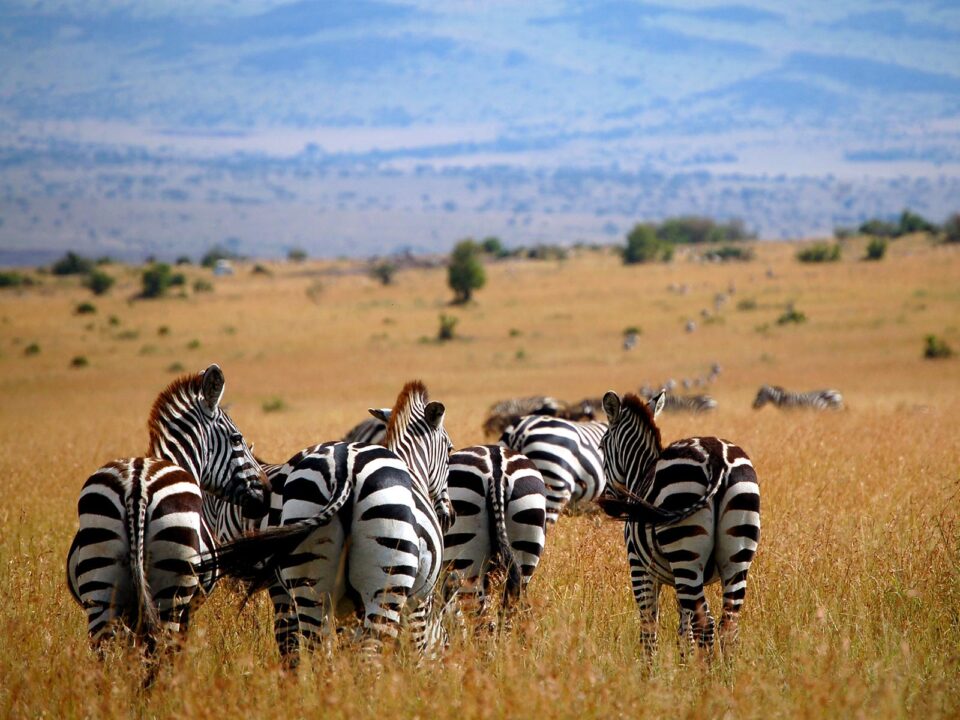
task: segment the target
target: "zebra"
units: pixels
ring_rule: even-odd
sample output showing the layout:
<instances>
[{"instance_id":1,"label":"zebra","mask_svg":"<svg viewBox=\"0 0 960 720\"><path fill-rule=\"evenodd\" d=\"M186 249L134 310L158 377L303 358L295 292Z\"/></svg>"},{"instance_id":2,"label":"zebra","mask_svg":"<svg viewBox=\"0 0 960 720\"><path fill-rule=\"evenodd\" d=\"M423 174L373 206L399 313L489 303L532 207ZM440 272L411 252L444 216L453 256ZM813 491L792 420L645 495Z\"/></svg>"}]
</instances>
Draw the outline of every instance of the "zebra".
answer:
<instances>
[{"instance_id":1,"label":"zebra","mask_svg":"<svg viewBox=\"0 0 960 720\"><path fill-rule=\"evenodd\" d=\"M239 431L220 405L225 383L221 369L215 363L199 374L180 377L160 393L153 406L148 424L150 441L148 456L116 460L101 467L84 483L78 503L79 527L67 554L67 583L72 596L86 611L91 645L100 653L106 640L115 636L121 623L133 631L132 638L152 654L161 640L180 639L187 631L191 613L213 586L213 576L198 569L200 553L215 553L216 542L202 511L201 489L237 505L250 517L265 513L263 475Z\"/></svg>"},{"instance_id":2,"label":"zebra","mask_svg":"<svg viewBox=\"0 0 960 720\"><path fill-rule=\"evenodd\" d=\"M547 488L546 521L551 525L556 523L560 513L568 504L583 505L595 501L604 491L605 481L599 444L607 426L599 422L578 423L558 418L538 416L526 416L505 431L500 439L499 444L526 455L540 470Z\"/></svg>"},{"instance_id":3,"label":"zebra","mask_svg":"<svg viewBox=\"0 0 960 720\"><path fill-rule=\"evenodd\" d=\"M356 442L375 444L382 444L386 433L387 423L381 417L373 416L362 421L349 430L340 441L349 443ZM389 408L379 410L381 414L389 415Z\"/></svg>"},{"instance_id":4,"label":"zebra","mask_svg":"<svg viewBox=\"0 0 960 720\"><path fill-rule=\"evenodd\" d=\"M453 446L443 424L445 409L440 402L430 402L423 382L413 380L403 388L391 413L372 409L373 415L388 423L384 446L358 443L330 442L306 448L284 464L280 525L227 543L201 564L204 568L252 582L250 593L273 582L277 572L293 603L284 618L274 617L280 652L288 666L296 666L296 651L331 634L329 615L336 612L340 602L362 614L361 651L367 658L377 655L385 639L397 639L402 608L409 604L413 641L421 655L431 654L445 642L444 632L432 611L433 593L442 568L443 532L455 518L447 487L448 461Z\"/></svg>"},{"instance_id":5,"label":"zebra","mask_svg":"<svg viewBox=\"0 0 960 720\"><path fill-rule=\"evenodd\" d=\"M612 390L605 395L603 404L610 426L602 441L609 492L599 503L608 515L626 521L624 532L633 592L641 615L641 642L649 658L656 647L659 590L662 584L675 586L680 610L680 636L708 651L713 648L714 624L704 593L704 585L720 580L722 586L723 610L720 626L721 650L732 648L736 641L738 618L745 597L747 574L760 539L760 496L756 472L742 447L714 437L696 437L680 440L664 448L655 418L665 404L662 392L648 403L632 393L622 399Z\"/></svg>"},{"instance_id":6,"label":"zebra","mask_svg":"<svg viewBox=\"0 0 960 720\"><path fill-rule=\"evenodd\" d=\"M790 392L779 386L761 385L753 404L753 408L758 409L764 406L768 402L780 408L794 408L798 407L811 408L818 410L840 409L844 407L843 397L839 391L831 389L818 390L804 393Z\"/></svg>"},{"instance_id":7,"label":"zebra","mask_svg":"<svg viewBox=\"0 0 960 720\"><path fill-rule=\"evenodd\" d=\"M528 415L536 415L557 416L564 407L564 403L550 396L530 396L532 397L513 398L497 402L488 409L488 416L483 425L483 431L486 436L491 437L502 433L509 427L517 423L521 417Z\"/></svg>"},{"instance_id":8,"label":"zebra","mask_svg":"<svg viewBox=\"0 0 960 720\"><path fill-rule=\"evenodd\" d=\"M649 401L658 394L662 394L664 399L663 410L669 412L690 412L699 413L706 412L716 409L717 403L713 398L706 394L692 395L674 395L669 388L664 387L658 392L653 390L649 385L643 385L639 391L639 395Z\"/></svg>"},{"instance_id":9,"label":"zebra","mask_svg":"<svg viewBox=\"0 0 960 720\"><path fill-rule=\"evenodd\" d=\"M559 411L557 416L567 420L576 421L591 421L596 419L598 409L601 408L602 398L596 397L585 398L576 403L566 405Z\"/></svg>"},{"instance_id":10,"label":"zebra","mask_svg":"<svg viewBox=\"0 0 960 720\"><path fill-rule=\"evenodd\" d=\"M501 616L506 622L538 566L545 542L546 514L546 489L540 472L532 461L518 452L496 445L482 445L461 449L451 455L449 469L449 491L455 513L455 520L444 536L443 560L455 581L459 581L459 593L462 604L472 606L479 616L486 608L491 575L495 569L505 569L507 574L501 607Z\"/></svg>"}]
</instances>

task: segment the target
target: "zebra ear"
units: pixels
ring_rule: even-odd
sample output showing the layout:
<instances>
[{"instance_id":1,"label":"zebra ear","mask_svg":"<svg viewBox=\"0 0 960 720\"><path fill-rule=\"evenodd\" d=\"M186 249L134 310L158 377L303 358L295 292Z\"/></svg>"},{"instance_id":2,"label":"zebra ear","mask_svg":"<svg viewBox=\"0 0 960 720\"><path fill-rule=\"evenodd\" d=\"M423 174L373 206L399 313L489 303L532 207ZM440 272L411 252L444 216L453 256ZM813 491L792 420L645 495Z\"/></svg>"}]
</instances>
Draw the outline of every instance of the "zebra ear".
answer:
<instances>
[{"instance_id":1,"label":"zebra ear","mask_svg":"<svg viewBox=\"0 0 960 720\"><path fill-rule=\"evenodd\" d=\"M212 364L203 372L201 382L201 395L203 403L208 411L212 413L217 409L224 392L225 380L222 370L217 364Z\"/></svg>"},{"instance_id":2,"label":"zebra ear","mask_svg":"<svg viewBox=\"0 0 960 720\"><path fill-rule=\"evenodd\" d=\"M665 398L666 394L665 391L661 391L660 393L649 401L648 405L652 412L655 419L662 411L665 405Z\"/></svg>"},{"instance_id":3,"label":"zebra ear","mask_svg":"<svg viewBox=\"0 0 960 720\"><path fill-rule=\"evenodd\" d=\"M611 390L605 393L602 402L603 408L610 424L615 423L619 416L621 408L621 400L617 393Z\"/></svg>"},{"instance_id":4,"label":"zebra ear","mask_svg":"<svg viewBox=\"0 0 960 720\"><path fill-rule=\"evenodd\" d=\"M425 420L435 429L439 429L442 425L445 412L445 408L443 404L439 402L431 402L426 405L424 412Z\"/></svg>"},{"instance_id":5,"label":"zebra ear","mask_svg":"<svg viewBox=\"0 0 960 720\"><path fill-rule=\"evenodd\" d=\"M379 419L384 423L388 425L390 416L391 416L392 410L388 408L371 408L367 410L373 417Z\"/></svg>"}]
</instances>

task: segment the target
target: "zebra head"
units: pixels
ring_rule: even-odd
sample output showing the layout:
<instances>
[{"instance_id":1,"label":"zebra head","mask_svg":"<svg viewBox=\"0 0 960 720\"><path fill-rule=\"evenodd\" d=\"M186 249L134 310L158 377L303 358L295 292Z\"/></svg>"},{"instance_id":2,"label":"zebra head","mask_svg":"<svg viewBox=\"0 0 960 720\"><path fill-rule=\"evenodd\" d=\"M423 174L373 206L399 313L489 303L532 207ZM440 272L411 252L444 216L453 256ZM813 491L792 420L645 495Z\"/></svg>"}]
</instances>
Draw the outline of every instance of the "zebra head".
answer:
<instances>
[{"instance_id":1,"label":"zebra head","mask_svg":"<svg viewBox=\"0 0 960 720\"><path fill-rule=\"evenodd\" d=\"M602 404L608 419L608 429L601 439L600 444L607 483L613 495L629 495L644 478L662 451L660 432L654 419L662 410L665 403L665 392L660 392L647 403L636 395L628 394L622 399L614 391L608 391L603 398Z\"/></svg>"},{"instance_id":2,"label":"zebra head","mask_svg":"<svg viewBox=\"0 0 960 720\"><path fill-rule=\"evenodd\" d=\"M776 402L776 397L778 393L778 388L767 385L762 385L759 389L757 394L753 403L753 409L759 409L769 402Z\"/></svg>"},{"instance_id":3,"label":"zebra head","mask_svg":"<svg viewBox=\"0 0 960 720\"><path fill-rule=\"evenodd\" d=\"M226 383L220 366L213 364L201 373L174 381L157 399L150 418L151 454L171 460L191 473L204 491L240 506L246 517L261 517L269 510L265 498L266 478L239 430L220 405Z\"/></svg>"},{"instance_id":4,"label":"zebra head","mask_svg":"<svg viewBox=\"0 0 960 720\"><path fill-rule=\"evenodd\" d=\"M444 532L452 525L455 515L448 488L449 456L453 449L453 445L443 425L445 410L443 403L429 401L426 388L421 381L408 382L399 395L395 406L389 413L379 410L370 410L371 414L387 422L387 431L383 443L389 449L397 454L407 465L415 481L431 500L441 528Z\"/></svg>"}]
</instances>

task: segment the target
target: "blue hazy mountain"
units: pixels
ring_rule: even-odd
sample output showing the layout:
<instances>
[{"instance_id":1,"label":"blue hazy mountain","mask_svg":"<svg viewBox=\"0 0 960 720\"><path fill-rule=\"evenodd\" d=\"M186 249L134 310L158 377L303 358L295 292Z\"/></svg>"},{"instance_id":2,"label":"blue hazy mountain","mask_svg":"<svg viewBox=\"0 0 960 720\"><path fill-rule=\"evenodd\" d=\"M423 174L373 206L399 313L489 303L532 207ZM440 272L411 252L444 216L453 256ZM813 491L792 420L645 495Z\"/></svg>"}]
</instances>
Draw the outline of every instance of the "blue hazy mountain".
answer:
<instances>
[{"instance_id":1,"label":"blue hazy mountain","mask_svg":"<svg viewBox=\"0 0 960 720\"><path fill-rule=\"evenodd\" d=\"M398 248L444 249L459 236L496 234L513 243L613 240L634 222L683 213L739 216L766 238L815 234L874 215L895 215L906 205L939 221L960 203L960 4L949 2L652 3L632 2L387 2L376 0L297 2L5 2L0 12L0 261L75 248L127 256L192 251L229 240L247 253L276 254L295 244L319 254L369 254Z\"/></svg>"}]
</instances>

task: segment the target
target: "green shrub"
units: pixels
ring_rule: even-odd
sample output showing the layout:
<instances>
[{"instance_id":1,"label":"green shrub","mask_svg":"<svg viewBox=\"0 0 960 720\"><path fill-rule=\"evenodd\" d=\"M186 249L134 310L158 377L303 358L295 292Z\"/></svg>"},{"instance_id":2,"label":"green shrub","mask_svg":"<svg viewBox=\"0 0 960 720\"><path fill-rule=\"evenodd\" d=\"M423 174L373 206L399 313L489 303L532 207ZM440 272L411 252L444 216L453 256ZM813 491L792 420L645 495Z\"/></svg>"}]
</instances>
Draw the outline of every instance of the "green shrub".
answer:
<instances>
[{"instance_id":1,"label":"green shrub","mask_svg":"<svg viewBox=\"0 0 960 720\"><path fill-rule=\"evenodd\" d=\"M444 342L454 339L455 335L455 327L458 322L458 318L444 314L439 315L439 327L437 337L438 341Z\"/></svg>"},{"instance_id":2,"label":"green shrub","mask_svg":"<svg viewBox=\"0 0 960 720\"><path fill-rule=\"evenodd\" d=\"M883 237L874 237L869 242L866 248L866 253L863 260L874 261L881 260L885 255L888 245L888 240Z\"/></svg>"},{"instance_id":3,"label":"green shrub","mask_svg":"<svg viewBox=\"0 0 960 720\"><path fill-rule=\"evenodd\" d=\"M371 276L385 286L392 284L398 267L392 262L388 260L383 260L371 265L370 272Z\"/></svg>"},{"instance_id":4,"label":"green shrub","mask_svg":"<svg viewBox=\"0 0 960 720\"><path fill-rule=\"evenodd\" d=\"M121 321L120 320L117 316L113 315L111 315L108 319L108 324L111 326L119 326Z\"/></svg>"},{"instance_id":5,"label":"green shrub","mask_svg":"<svg viewBox=\"0 0 960 720\"><path fill-rule=\"evenodd\" d=\"M918 214L913 212L908 209L904 209L899 219L898 236L921 232L932 233L936 233L939 229L936 225L932 223Z\"/></svg>"},{"instance_id":6,"label":"green shrub","mask_svg":"<svg viewBox=\"0 0 960 720\"><path fill-rule=\"evenodd\" d=\"M30 286L34 284L33 279L19 272L13 271L0 271L0 288L14 288L24 286Z\"/></svg>"},{"instance_id":7,"label":"green shrub","mask_svg":"<svg viewBox=\"0 0 960 720\"><path fill-rule=\"evenodd\" d=\"M944 359L953 356L953 350L943 339L933 334L925 336L925 345L923 355L925 359Z\"/></svg>"},{"instance_id":8,"label":"green shrub","mask_svg":"<svg viewBox=\"0 0 960 720\"><path fill-rule=\"evenodd\" d=\"M170 327L163 325L158 327L157 332L158 336L167 336L170 332Z\"/></svg>"},{"instance_id":9,"label":"green shrub","mask_svg":"<svg viewBox=\"0 0 960 720\"><path fill-rule=\"evenodd\" d=\"M300 248L291 248L287 254L287 258L289 261L299 263L304 261L307 259L307 255L306 251Z\"/></svg>"},{"instance_id":10,"label":"green shrub","mask_svg":"<svg viewBox=\"0 0 960 720\"><path fill-rule=\"evenodd\" d=\"M213 268L219 260L234 260L238 258L237 254L221 246L217 245L210 249L202 256L201 263L202 267Z\"/></svg>"},{"instance_id":11,"label":"green shrub","mask_svg":"<svg viewBox=\"0 0 960 720\"><path fill-rule=\"evenodd\" d=\"M89 273L94 268L94 263L89 259L72 252L67 252L63 257L54 263L51 267L52 273L60 276Z\"/></svg>"},{"instance_id":12,"label":"green shrub","mask_svg":"<svg viewBox=\"0 0 960 720\"><path fill-rule=\"evenodd\" d=\"M623 330L622 335L625 336L634 335L638 335L642 334L642 329L637 326L629 326Z\"/></svg>"},{"instance_id":13,"label":"green shrub","mask_svg":"<svg viewBox=\"0 0 960 720\"><path fill-rule=\"evenodd\" d=\"M776 321L778 325L799 324L806 322L807 318L803 312L797 310L790 305L781 316Z\"/></svg>"},{"instance_id":14,"label":"green shrub","mask_svg":"<svg viewBox=\"0 0 960 720\"><path fill-rule=\"evenodd\" d=\"M146 298L155 298L162 297L173 284L174 276L170 266L165 263L155 263L144 270L142 274L142 288L141 297Z\"/></svg>"},{"instance_id":15,"label":"green shrub","mask_svg":"<svg viewBox=\"0 0 960 720\"><path fill-rule=\"evenodd\" d=\"M944 224L944 241L948 243L960 243L960 213L953 213Z\"/></svg>"},{"instance_id":16,"label":"green shrub","mask_svg":"<svg viewBox=\"0 0 960 720\"><path fill-rule=\"evenodd\" d=\"M116 334L115 338L118 340L136 340L139 336L139 332L135 330L129 329L120 332Z\"/></svg>"},{"instance_id":17,"label":"green shrub","mask_svg":"<svg viewBox=\"0 0 960 720\"><path fill-rule=\"evenodd\" d=\"M796 258L801 262L809 263L828 262L832 262L840 260L841 254L841 247L839 243L817 242L810 246L802 249L796 253Z\"/></svg>"},{"instance_id":18,"label":"green shrub","mask_svg":"<svg viewBox=\"0 0 960 720\"><path fill-rule=\"evenodd\" d=\"M175 361L169 365L166 369L168 372L177 373L184 372L185 368L183 364L177 361Z\"/></svg>"},{"instance_id":19,"label":"green shrub","mask_svg":"<svg viewBox=\"0 0 960 720\"><path fill-rule=\"evenodd\" d=\"M511 338L519 337L522 335L522 331L516 328L511 328L508 333Z\"/></svg>"},{"instance_id":20,"label":"green shrub","mask_svg":"<svg viewBox=\"0 0 960 720\"><path fill-rule=\"evenodd\" d=\"M487 236L481 243L482 251L498 259L509 256L509 252L503 245L500 239L494 236Z\"/></svg>"},{"instance_id":21,"label":"green shrub","mask_svg":"<svg viewBox=\"0 0 960 720\"><path fill-rule=\"evenodd\" d=\"M79 315L90 314L95 314L97 310L95 305L91 303L87 302L83 302L78 304L75 308L75 314Z\"/></svg>"},{"instance_id":22,"label":"green shrub","mask_svg":"<svg viewBox=\"0 0 960 720\"><path fill-rule=\"evenodd\" d=\"M656 227L656 233L659 239L672 245L677 244L710 243L751 239L755 236L747 231L742 220L734 219L726 223L719 223L708 217L691 215L669 218Z\"/></svg>"},{"instance_id":23,"label":"green shrub","mask_svg":"<svg viewBox=\"0 0 960 720\"><path fill-rule=\"evenodd\" d=\"M897 237L899 230L899 225L895 223L875 218L863 222L858 228L859 234L880 237Z\"/></svg>"},{"instance_id":24,"label":"green shrub","mask_svg":"<svg viewBox=\"0 0 960 720\"><path fill-rule=\"evenodd\" d=\"M24 350L24 355L29 357L36 355L40 353L40 346L35 342L26 346Z\"/></svg>"},{"instance_id":25,"label":"green shrub","mask_svg":"<svg viewBox=\"0 0 960 720\"><path fill-rule=\"evenodd\" d=\"M272 272L265 266L257 262L253 267L251 271L252 274L256 274L268 276L272 275Z\"/></svg>"},{"instance_id":26,"label":"green shrub","mask_svg":"<svg viewBox=\"0 0 960 720\"><path fill-rule=\"evenodd\" d=\"M523 348L521 348L516 351L514 356L517 361L523 361L527 358L527 354Z\"/></svg>"},{"instance_id":27,"label":"green shrub","mask_svg":"<svg viewBox=\"0 0 960 720\"><path fill-rule=\"evenodd\" d=\"M187 349L192 350L199 349L201 345L200 341L197 339L193 339L186 345Z\"/></svg>"},{"instance_id":28,"label":"green shrub","mask_svg":"<svg viewBox=\"0 0 960 720\"><path fill-rule=\"evenodd\" d=\"M178 266L191 265L192 261L190 257L185 255L178 256L174 264Z\"/></svg>"},{"instance_id":29,"label":"green shrub","mask_svg":"<svg viewBox=\"0 0 960 720\"><path fill-rule=\"evenodd\" d=\"M203 278L199 278L194 281L193 286L193 292L198 293L213 292L214 286L211 282Z\"/></svg>"},{"instance_id":30,"label":"green shrub","mask_svg":"<svg viewBox=\"0 0 960 720\"><path fill-rule=\"evenodd\" d=\"M568 249L559 245L539 244L531 248L527 249L525 254L528 259L539 260L553 260L562 261L567 259L569 255Z\"/></svg>"},{"instance_id":31,"label":"green shrub","mask_svg":"<svg viewBox=\"0 0 960 720\"><path fill-rule=\"evenodd\" d=\"M115 284L115 278L103 271L98 269L93 269L87 276L84 281L84 285L90 289L95 295L99 296L105 294Z\"/></svg>"},{"instance_id":32,"label":"green shrub","mask_svg":"<svg viewBox=\"0 0 960 720\"><path fill-rule=\"evenodd\" d=\"M626 237L626 245L622 251L623 264L636 264L652 262L659 260L669 260L672 255L672 245L667 241L658 238L655 226L648 224L636 224Z\"/></svg>"},{"instance_id":33,"label":"green shrub","mask_svg":"<svg viewBox=\"0 0 960 720\"><path fill-rule=\"evenodd\" d=\"M471 239L466 239L457 243L452 251L448 268L448 284L455 294L455 303L464 304L471 300L473 292L483 287L486 280L485 271L480 259L480 247Z\"/></svg>"},{"instance_id":34,"label":"green shrub","mask_svg":"<svg viewBox=\"0 0 960 720\"><path fill-rule=\"evenodd\" d=\"M758 305L756 299L752 298L745 298L738 301L736 306L737 310L742 311L751 311L757 309Z\"/></svg>"},{"instance_id":35,"label":"green shrub","mask_svg":"<svg viewBox=\"0 0 960 720\"><path fill-rule=\"evenodd\" d=\"M266 413L283 411L288 407L282 398L275 396L262 402L262 410Z\"/></svg>"},{"instance_id":36,"label":"green shrub","mask_svg":"<svg viewBox=\"0 0 960 720\"><path fill-rule=\"evenodd\" d=\"M74 368L79 368L88 367L89 363L88 359L84 356L75 356L71 361L70 366Z\"/></svg>"}]
</instances>

